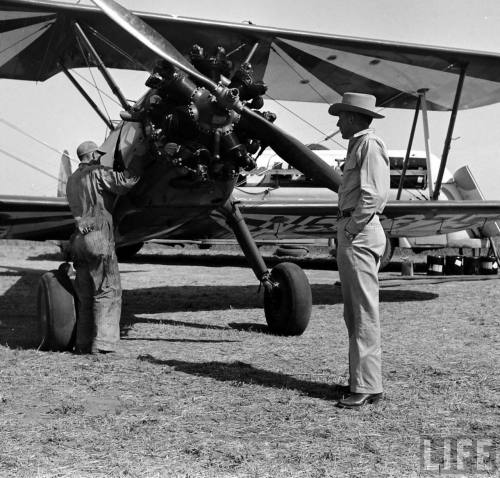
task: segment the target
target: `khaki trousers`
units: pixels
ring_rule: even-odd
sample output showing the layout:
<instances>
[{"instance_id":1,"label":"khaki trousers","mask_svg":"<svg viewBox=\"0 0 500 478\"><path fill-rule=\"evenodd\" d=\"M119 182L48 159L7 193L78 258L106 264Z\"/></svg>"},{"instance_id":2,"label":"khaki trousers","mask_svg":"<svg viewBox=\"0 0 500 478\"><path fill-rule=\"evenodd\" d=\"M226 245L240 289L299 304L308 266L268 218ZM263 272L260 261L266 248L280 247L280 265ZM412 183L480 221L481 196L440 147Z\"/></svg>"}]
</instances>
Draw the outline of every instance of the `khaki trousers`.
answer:
<instances>
[{"instance_id":1,"label":"khaki trousers","mask_svg":"<svg viewBox=\"0 0 500 478\"><path fill-rule=\"evenodd\" d=\"M78 308L76 334L76 350L81 352L114 351L120 338L121 295L122 291L118 263L114 247L114 242L99 231L94 231L84 236L77 234L72 245L76 275L75 282L75 288L78 299Z\"/></svg>"},{"instance_id":2,"label":"khaki trousers","mask_svg":"<svg viewBox=\"0 0 500 478\"><path fill-rule=\"evenodd\" d=\"M351 393L379 393L383 392L381 369L381 345L379 311L379 292L378 273L380 262L380 258L384 251L386 243L386 236L376 214L360 233L351 241L345 237L344 231L349 218L341 219L338 223L338 235L337 260L344 304L344 319L347 327L349 338L349 368L350 378L349 382Z\"/></svg>"}]
</instances>

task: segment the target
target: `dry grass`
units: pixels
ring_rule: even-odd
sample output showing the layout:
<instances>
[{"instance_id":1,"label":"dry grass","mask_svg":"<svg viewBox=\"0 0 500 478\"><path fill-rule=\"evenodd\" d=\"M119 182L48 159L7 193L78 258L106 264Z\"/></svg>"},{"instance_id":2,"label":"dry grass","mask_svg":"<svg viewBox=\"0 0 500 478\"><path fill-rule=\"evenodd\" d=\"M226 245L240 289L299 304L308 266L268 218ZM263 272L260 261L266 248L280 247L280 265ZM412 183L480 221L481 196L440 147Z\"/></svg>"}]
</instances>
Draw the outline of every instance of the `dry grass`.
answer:
<instances>
[{"instance_id":1,"label":"dry grass","mask_svg":"<svg viewBox=\"0 0 500 478\"><path fill-rule=\"evenodd\" d=\"M430 283L425 280L399 282L397 270L382 274L381 309L383 319L384 377L387 398L380 405L357 411L336 409L337 384L345 383L347 371L347 349L340 291L332 285L338 277L325 260L303 261L312 286L314 304L312 322L303 337L285 338L268 335L254 278L236 251L183 251L149 246L136 262L121 265L124 294L123 338L120 352L113 356L98 357L36 351L35 316L36 283L41 272L58 266L55 246L7 242L0 246L0 421L0 476L33 477L365 477L380 476L395 477L428 476L420 467L420 436L490 438L499 452L499 317L500 293L497 280ZM473 476L474 469L469 466L463 476Z\"/></svg>"}]
</instances>

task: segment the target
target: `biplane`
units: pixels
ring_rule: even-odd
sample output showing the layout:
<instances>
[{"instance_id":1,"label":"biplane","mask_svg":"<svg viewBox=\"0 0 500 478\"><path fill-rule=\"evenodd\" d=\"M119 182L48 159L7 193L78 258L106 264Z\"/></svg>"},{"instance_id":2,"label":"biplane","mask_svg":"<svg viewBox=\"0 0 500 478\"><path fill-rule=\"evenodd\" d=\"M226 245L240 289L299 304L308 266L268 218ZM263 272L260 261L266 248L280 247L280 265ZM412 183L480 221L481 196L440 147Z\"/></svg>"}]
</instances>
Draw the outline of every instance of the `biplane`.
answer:
<instances>
[{"instance_id":1,"label":"biplane","mask_svg":"<svg viewBox=\"0 0 500 478\"><path fill-rule=\"evenodd\" d=\"M333 236L338 208L330 196L278 197L274 200L234 198L233 192L241 172L254 169L258 155L269 146L288 163L325 188L336 192L342 177L311 150L276 125L274 112L264 111L264 96L268 90L275 99L330 103L338 101L346 90L373 93L382 107L415 109L415 122L420 110L425 118L427 110L452 111L439 171L429 201L410 201L399 197L387 205L382 220L385 230L406 236L440 234L475 227L483 227L500 217L500 202L483 201L438 201L456 115L459 108L474 108L500 101L500 56L489 53L414 45L232 23L180 18L146 13L133 13L112 0L93 0L96 7L30 0L0 0L0 78L42 82L62 72L85 98L111 131L102 146L106 153L100 162L117 170L128 169L141 176L141 180L128 196L118 199L114 212L117 246L132 246L152 238L184 237L208 233L214 223L235 236L264 292L264 308L269 329L276 334L299 335L306 329L311 311L311 291L304 272L293 263L281 263L269 272L252 236L264 227L295 228L314 235ZM0 201L0 238L65 239L73 232L74 223L64 198L1 196ZM111 122L81 86L71 71L88 65L98 68L123 108L120 123ZM51 300L50 283L42 290L43 318L49 340L63 346L70 338L59 330L68 329L68 310L62 301ZM133 103L125 99L109 68L149 71L145 94ZM413 126L405 164L409 158L414 130ZM288 75L290 64L297 75Z\"/></svg>"}]
</instances>

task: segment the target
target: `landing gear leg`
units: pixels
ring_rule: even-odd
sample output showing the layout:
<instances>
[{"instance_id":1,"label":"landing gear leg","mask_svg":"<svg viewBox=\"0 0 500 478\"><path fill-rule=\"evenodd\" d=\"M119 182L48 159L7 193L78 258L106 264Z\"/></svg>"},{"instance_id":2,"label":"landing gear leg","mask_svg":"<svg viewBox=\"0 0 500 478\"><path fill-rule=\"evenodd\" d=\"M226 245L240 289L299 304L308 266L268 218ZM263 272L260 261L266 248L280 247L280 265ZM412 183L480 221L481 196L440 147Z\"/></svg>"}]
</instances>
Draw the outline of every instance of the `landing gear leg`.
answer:
<instances>
[{"instance_id":1,"label":"landing gear leg","mask_svg":"<svg viewBox=\"0 0 500 478\"><path fill-rule=\"evenodd\" d=\"M300 267L292 263L281 263L269 271L236 203L231 198L223 208L226 220L232 229L240 246L257 278L265 288L264 306L268 327L271 332L278 335L301 335L305 330L309 322L312 306L311 290L307 277Z\"/></svg>"}]
</instances>

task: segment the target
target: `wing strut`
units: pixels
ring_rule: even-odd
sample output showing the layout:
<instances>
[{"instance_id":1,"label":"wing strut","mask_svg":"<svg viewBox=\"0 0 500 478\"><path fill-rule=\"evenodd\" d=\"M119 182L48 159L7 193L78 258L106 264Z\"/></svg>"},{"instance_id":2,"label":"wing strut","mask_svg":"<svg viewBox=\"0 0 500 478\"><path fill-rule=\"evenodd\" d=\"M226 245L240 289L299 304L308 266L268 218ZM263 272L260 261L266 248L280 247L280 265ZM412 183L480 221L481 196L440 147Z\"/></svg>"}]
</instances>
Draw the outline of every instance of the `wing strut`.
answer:
<instances>
[{"instance_id":1,"label":"wing strut","mask_svg":"<svg viewBox=\"0 0 500 478\"><path fill-rule=\"evenodd\" d=\"M97 67L103 76L112 91L118 99L123 108L127 111L130 111L131 107L127 101L125 97L118 86L109 73L104 63L85 34L81 26L76 22L74 22L74 28L77 35L83 42L88 51L91 55L95 61Z\"/></svg>"},{"instance_id":2,"label":"wing strut","mask_svg":"<svg viewBox=\"0 0 500 478\"><path fill-rule=\"evenodd\" d=\"M61 61L59 64L63 72L71 82L77 89L82 95L99 116L105 123L112 132L115 128L111 121L107 117L100 109L84 89L72 75Z\"/></svg>"},{"instance_id":3,"label":"wing strut","mask_svg":"<svg viewBox=\"0 0 500 478\"><path fill-rule=\"evenodd\" d=\"M428 119L428 112L427 107L426 92L429 90L424 88L419 90L418 91L421 100L422 118L423 122L424 138L425 149L426 153L427 169L428 186L429 192L429 197L432 197L433 193L432 168L431 158L430 139Z\"/></svg>"},{"instance_id":4,"label":"wing strut","mask_svg":"<svg viewBox=\"0 0 500 478\"><path fill-rule=\"evenodd\" d=\"M410 134L406 155L404 160L403 167L400 178L397 195L396 199L399 200L401 196L404 181L408 165L410 155L415 133L417 123L418 119L421 102L421 95L419 94L417 98L417 104L416 102L414 117Z\"/></svg>"},{"instance_id":5,"label":"wing strut","mask_svg":"<svg viewBox=\"0 0 500 478\"><path fill-rule=\"evenodd\" d=\"M435 188L432 197L433 200L437 200L440 192L441 186L450 148L451 140L461 96L464 81L466 74L466 69L467 65L462 65L458 82L451 115L448 129L441 160L438 175L436 181Z\"/></svg>"}]
</instances>

